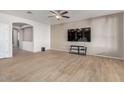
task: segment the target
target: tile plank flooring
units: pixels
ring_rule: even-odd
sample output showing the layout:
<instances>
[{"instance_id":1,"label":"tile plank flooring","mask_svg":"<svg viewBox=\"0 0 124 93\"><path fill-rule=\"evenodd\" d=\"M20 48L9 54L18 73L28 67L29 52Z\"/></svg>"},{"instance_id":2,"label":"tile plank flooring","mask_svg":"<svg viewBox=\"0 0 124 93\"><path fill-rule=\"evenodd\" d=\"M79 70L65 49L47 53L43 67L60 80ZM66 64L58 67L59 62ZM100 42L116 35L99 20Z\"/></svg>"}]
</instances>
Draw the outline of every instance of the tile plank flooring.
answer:
<instances>
[{"instance_id":1,"label":"tile plank flooring","mask_svg":"<svg viewBox=\"0 0 124 93\"><path fill-rule=\"evenodd\" d=\"M64 52L50 50L45 52L39 53L34 53L23 51L19 51L15 53L13 58L5 59L0 59L0 81L2 82L6 81L4 82L117 82L124 81L124 61L115 59L106 58L91 56L83 56L79 55L71 54Z\"/></svg>"}]
</instances>

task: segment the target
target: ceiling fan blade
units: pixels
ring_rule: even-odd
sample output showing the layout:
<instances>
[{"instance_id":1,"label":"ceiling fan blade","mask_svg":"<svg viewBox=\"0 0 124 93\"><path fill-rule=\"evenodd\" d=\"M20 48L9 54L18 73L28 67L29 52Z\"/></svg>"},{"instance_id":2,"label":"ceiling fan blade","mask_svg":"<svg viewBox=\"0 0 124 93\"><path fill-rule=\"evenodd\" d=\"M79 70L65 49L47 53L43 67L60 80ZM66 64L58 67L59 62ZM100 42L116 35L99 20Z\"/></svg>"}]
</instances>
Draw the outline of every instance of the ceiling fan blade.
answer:
<instances>
[{"instance_id":1,"label":"ceiling fan blade","mask_svg":"<svg viewBox=\"0 0 124 93\"><path fill-rule=\"evenodd\" d=\"M67 11L65 11L61 13L63 15L69 12Z\"/></svg>"},{"instance_id":2,"label":"ceiling fan blade","mask_svg":"<svg viewBox=\"0 0 124 93\"><path fill-rule=\"evenodd\" d=\"M61 16L65 18L71 18L68 16Z\"/></svg>"},{"instance_id":3,"label":"ceiling fan blade","mask_svg":"<svg viewBox=\"0 0 124 93\"><path fill-rule=\"evenodd\" d=\"M53 16L47 16L50 17L55 17Z\"/></svg>"},{"instance_id":4,"label":"ceiling fan blade","mask_svg":"<svg viewBox=\"0 0 124 93\"><path fill-rule=\"evenodd\" d=\"M56 12L52 11L49 11L52 13L56 15Z\"/></svg>"}]
</instances>

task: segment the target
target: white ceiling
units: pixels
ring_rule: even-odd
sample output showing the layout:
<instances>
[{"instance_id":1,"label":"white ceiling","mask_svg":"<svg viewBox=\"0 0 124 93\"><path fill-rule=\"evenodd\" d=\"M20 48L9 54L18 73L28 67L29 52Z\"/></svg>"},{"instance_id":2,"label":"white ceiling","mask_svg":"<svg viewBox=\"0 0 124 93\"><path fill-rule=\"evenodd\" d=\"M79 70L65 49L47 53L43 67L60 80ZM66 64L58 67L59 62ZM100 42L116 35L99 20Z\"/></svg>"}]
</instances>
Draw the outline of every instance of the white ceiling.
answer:
<instances>
[{"instance_id":1,"label":"white ceiling","mask_svg":"<svg viewBox=\"0 0 124 93\"><path fill-rule=\"evenodd\" d=\"M0 13L5 13L10 15L14 15L15 16L24 18L40 22L50 24L56 24L68 22L79 20L81 20L94 17L101 16L105 15L112 14L120 12L124 12L121 10L68 10L69 13L66 15L70 16L70 19L64 19L64 18L60 20L57 20L57 19L53 17L54 18L49 18L47 17L51 15L52 14L48 11L50 10L30 10L32 13L33 14L29 14L25 13L29 10L1 10L0 9Z\"/></svg>"}]
</instances>

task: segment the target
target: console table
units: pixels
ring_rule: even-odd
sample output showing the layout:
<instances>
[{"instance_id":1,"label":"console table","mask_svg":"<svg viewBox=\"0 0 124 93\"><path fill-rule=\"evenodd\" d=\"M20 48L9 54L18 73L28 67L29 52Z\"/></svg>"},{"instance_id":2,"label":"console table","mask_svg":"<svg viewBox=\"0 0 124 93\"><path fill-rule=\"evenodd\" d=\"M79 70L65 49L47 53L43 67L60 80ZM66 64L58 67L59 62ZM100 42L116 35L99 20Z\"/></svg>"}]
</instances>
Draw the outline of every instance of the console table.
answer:
<instances>
[{"instance_id":1,"label":"console table","mask_svg":"<svg viewBox=\"0 0 124 93\"><path fill-rule=\"evenodd\" d=\"M73 53L84 55L86 55L87 49L87 47L76 45L71 45L70 48L70 52L68 53ZM74 51L75 51L76 52L74 52Z\"/></svg>"}]
</instances>

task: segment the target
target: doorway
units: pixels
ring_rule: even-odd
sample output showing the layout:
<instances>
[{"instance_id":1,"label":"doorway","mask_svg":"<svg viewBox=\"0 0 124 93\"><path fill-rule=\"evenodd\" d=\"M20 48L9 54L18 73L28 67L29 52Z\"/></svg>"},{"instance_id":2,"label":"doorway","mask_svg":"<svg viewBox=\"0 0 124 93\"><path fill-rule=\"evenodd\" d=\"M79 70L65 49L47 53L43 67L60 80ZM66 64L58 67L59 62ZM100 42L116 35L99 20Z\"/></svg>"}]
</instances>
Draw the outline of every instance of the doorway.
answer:
<instances>
[{"instance_id":1,"label":"doorway","mask_svg":"<svg viewBox=\"0 0 124 93\"><path fill-rule=\"evenodd\" d=\"M12 38L13 52L13 56L14 56L19 53L22 52L28 51L26 52L30 51L31 53L33 50L33 26L29 24L25 23L17 22L15 23L13 23L12 26Z\"/></svg>"}]
</instances>

